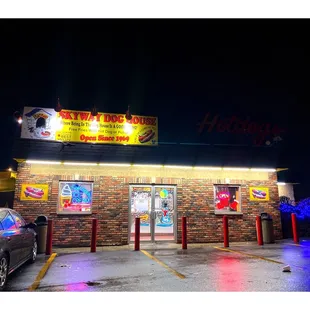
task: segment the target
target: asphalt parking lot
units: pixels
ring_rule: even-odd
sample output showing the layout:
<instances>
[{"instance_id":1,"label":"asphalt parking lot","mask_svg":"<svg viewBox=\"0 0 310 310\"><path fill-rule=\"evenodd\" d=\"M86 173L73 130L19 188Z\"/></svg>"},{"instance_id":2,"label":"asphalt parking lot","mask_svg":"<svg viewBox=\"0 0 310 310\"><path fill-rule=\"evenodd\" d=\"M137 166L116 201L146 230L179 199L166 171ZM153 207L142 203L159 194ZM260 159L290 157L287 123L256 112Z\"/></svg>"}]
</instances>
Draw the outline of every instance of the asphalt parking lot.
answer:
<instances>
[{"instance_id":1,"label":"asphalt parking lot","mask_svg":"<svg viewBox=\"0 0 310 310\"><path fill-rule=\"evenodd\" d=\"M9 277L7 291L34 291L53 292L75 291L98 292L234 292L281 292L292 291L299 292L310 291L310 240L304 240L297 246L290 239L258 247L257 243L231 243L229 248L223 248L223 244L189 244L187 250L182 250L180 244L141 244L141 251L133 251L133 246L113 247L98 247L96 253L90 253L89 248L71 249L54 249L55 254L51 257L40 254L35 264L23 266ZM283 267L290 265L291 272L283 272Z\"/></svg>"}]
</instances>

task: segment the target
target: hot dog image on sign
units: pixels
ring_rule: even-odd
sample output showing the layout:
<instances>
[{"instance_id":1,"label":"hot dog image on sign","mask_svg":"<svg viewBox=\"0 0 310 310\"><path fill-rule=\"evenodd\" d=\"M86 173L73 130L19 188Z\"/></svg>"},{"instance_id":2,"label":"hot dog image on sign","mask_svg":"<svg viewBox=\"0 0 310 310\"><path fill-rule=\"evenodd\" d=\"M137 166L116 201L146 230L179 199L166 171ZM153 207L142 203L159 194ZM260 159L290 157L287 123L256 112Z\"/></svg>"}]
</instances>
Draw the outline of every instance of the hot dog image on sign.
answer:
<instances>
[{"instance_id":1,"label":"hot dog image on sign","mask_svg":"<svg viewBox=\"0 0 310 310\"><path fill-rule=\"evenodd\" d=\"M269 188L263 187L250 187L250 200L259 201L269 201Z\"/></svg>"},{"instance_id":2,"label":"hot dog image on sign","mask_svg":"<svg viewBox=\"0 0 310 310\"><path fill-rule=\"evenodd\" d=\"M46 184L22 184L21 192L21 196L20 199L23 200L37 200L44 201L48 200L48 185Z\"/></svg>"}]
</instances>

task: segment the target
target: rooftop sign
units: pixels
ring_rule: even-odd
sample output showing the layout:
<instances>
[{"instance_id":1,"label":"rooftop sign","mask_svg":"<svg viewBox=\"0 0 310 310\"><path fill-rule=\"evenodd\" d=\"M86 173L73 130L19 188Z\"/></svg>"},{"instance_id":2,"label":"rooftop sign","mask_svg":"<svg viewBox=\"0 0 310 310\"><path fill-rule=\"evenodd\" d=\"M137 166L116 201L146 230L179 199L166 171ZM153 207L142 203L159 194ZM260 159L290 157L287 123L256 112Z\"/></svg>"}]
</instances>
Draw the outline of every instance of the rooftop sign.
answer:
<instances>
[{"instance_id":1,"label":"rooftop sign","mask_svg":"<svg viewBox=\"0 0 310 310\"><path fill-rule=\"evenodd\" d=\"M54 141L79 142L87 143L139 145L158 145L158 121L156 117L150 117L133 115L131 120L127 121L124 114L99 113L94 117L87 111L62 110L61 112L57 112L53 109L40 108L34 107L24 107L23 120L21 134L21 138Z\"/></svg>"}]
</instances>

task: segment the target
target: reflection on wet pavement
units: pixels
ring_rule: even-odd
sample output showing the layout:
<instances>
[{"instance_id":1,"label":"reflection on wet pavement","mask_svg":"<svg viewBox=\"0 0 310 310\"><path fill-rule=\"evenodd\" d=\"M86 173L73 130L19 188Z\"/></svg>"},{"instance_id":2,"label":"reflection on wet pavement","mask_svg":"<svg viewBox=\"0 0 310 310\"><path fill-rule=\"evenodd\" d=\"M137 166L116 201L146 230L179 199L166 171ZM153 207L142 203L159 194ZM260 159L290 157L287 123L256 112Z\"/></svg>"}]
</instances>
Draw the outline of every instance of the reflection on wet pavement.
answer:
<instances>
[{"instance_id":1,"label":"reflection on wet pavement","mask_svg":"<svg viewBox=\"0 0 310 310\"><path fill-rule=\"evenodd\" d=\"M267 244L261 247L255 244L233 245L229 248L232 252L221 251L211 246L192 248L185 250L178 248L170 248L148 250L149 253L171 268L184 275L185 279L180 279L157 262L151 259L142 253L130 250L90 253L61 254L57 256L46 275L42 280L37 291L91 292L154 291L162 292L201 291L241 292L246 291L258 292L263 291L310 291L310 241L302 241L300 247L291 243L273 244ZM30 275L34 279L38 269L31 266L19 270L17 276L12 276L8 290L27 290ZM290 265L292 272L286 273L282 271L285 264ZM253 256L245 256L246 253Z\"/></svg>"}]
</instances>

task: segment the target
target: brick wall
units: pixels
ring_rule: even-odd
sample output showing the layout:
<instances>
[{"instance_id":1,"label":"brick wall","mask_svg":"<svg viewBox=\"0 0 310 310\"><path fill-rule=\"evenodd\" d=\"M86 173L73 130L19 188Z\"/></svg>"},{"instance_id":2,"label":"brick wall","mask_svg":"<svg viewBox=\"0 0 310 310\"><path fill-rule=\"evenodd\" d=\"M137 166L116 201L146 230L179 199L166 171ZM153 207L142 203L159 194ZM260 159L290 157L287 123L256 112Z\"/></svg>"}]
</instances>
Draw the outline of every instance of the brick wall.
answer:
<instances>
[{"instance_id":1,"label":"brick wall","mask_svg":"<svg viewBox=\"0 0 310 310\"><path fill-rule=\"evenodd\" d=\"M128 243L129 184L134 183L140 183L173 184L177 186L177 241L181 243L181 216L188 215L188 242L223 242L222 229L222 216L214 214L214 191L213 184L226 183L222 172L218 176L213 172L208 174L190 175L186 172L173 170L173 177L169 178L166 171L163 176L161 172L137 171L130 173L129 168L114 169L102 168L86 168L73 167L52 169L51 167L32 165L24 163L19 163L14 202L14 209L21 213L27 221L34 221L37 216L43 214L54 220L54 231L53 244L59 246L89 246L91 233L91 218L98 218L98 245L120 245ZM278 203L278 190L276 173L252 174L229 172L230 184L241 184L241 193L242 215L229 215L229 232L231 241L251 241L256 240L255 223L255 217L262 212L272 213L276 240L282 238L280 213L277 209ZM56 214L59 180L90 180L94 182L92 215L62 215ZM23 183L37 183L48 184L49 188L48 201L20 201L21 187ZM266 202L249 201L249 186L263 186L269 188L270 201Z\"/></svg>"}]
</instances>

